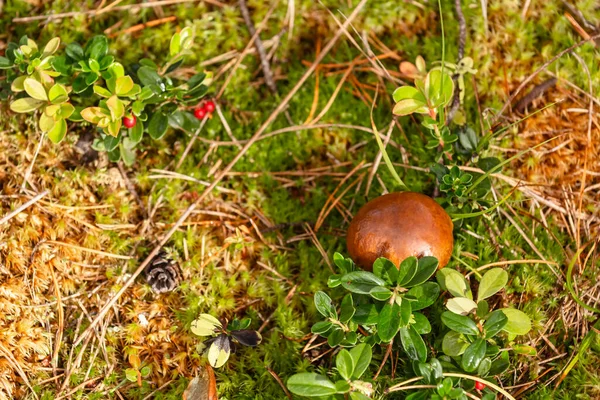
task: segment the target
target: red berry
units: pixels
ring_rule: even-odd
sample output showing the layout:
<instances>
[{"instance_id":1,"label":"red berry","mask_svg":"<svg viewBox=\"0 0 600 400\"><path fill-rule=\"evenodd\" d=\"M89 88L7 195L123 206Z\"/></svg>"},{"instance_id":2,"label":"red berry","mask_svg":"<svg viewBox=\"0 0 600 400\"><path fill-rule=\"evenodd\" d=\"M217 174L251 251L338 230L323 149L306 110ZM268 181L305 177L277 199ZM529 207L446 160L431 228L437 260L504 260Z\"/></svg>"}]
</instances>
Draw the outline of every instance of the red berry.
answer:
<instances>
[{"instance_id":1,"label":"red berry","mask_svg":"<svg viewBox=\"0 0 600 400\"><path fill-rule=\"evenodd\" d=\"M206 109L203 107L198 107L200 108L196 108L194 112L194 116L198 119L201 120L205 118L207 114Z\"/></svg>"},{"instance_id":2,"label":"red berry","mask_svg":"<svg viewBox=\"0 0 600 400\"><path fill-rule=\"evenodd\" d=\"M129 128L133 128L136 124L137 120L135 116L134 115L130 115L123 118L123 123L125 127Z\"/></svg>"},{"instance_id":3,"label":"red berry","mask_svg":"<svg viewBox=\"0 0 600 400\"><path fill-rule=\"evenodd\" d=\"M210 100L205 103L204 107L207 112L210 113L214 112L216 107L214 102Z\"/></svg>"},{"instance_id":4,"label":"red berry","mask_svg":"<svg viewBox=\"0 0 600 400\"><path fill-rule=\"evenodd\" d=\"M475 388L478 390L482 390L486 388L485 384L482 383L478 381L475 384Z\"/></svg>"}]
</instances>

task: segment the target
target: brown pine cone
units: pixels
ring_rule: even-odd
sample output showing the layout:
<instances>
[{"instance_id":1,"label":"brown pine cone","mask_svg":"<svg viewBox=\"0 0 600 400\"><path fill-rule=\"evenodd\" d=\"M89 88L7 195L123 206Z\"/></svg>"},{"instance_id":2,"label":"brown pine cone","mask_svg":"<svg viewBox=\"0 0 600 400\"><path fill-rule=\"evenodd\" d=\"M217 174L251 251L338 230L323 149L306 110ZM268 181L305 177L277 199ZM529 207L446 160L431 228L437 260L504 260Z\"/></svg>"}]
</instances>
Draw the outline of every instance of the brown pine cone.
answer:
<instances>
[{"instance_id":1,"label":"brown pine cone","mask_svg":"<svg viewBox=\"0 0 600 400\"><path fill-rule=\"evenodd\" d=\"M174 290L179 284L181 280L181 276L180 269L177 263L173 260L162 250L150 263L145 269L146 282L151 286L154 292L159 293L164 293Z\"/></svg>"}]
</instances>

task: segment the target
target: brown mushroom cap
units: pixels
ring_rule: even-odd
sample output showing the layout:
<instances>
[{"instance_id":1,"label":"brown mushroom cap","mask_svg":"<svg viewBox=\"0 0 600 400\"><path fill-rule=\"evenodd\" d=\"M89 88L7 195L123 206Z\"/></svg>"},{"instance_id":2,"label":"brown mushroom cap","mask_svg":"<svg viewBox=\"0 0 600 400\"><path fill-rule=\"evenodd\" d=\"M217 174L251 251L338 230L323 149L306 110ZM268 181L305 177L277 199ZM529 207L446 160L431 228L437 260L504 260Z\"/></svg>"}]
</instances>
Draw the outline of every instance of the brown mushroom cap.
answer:
<instances>
[{"instance_id":1,"label":"brown mushroom cap","mask_svg":"<svg viewBox=\"0 0 600 400\"><path fill-rule=\"evenodd\" d=\"M426 256L435 256L438 260L440 269L448 263L452 253L453 243L453 224L449 216L442 207L431 198L423 194L412 192L398 192L381 196L365 204L358 212L351 222L347 234L347 245L350 256L356 263L364 268L371 270L375 260L380 257L384 257L392 261L397 267L405 259L411 256L421 257Z\"/></svg>"}]
</instances>

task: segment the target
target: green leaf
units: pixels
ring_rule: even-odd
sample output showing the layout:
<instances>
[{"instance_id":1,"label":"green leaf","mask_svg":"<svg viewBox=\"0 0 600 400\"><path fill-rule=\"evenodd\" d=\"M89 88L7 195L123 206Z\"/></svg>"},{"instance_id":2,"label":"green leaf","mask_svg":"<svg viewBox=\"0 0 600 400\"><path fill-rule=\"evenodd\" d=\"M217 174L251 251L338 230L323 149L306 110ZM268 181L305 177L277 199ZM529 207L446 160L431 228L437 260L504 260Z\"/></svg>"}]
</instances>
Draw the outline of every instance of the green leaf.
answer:
<instances>
[{"instance_id":1,"label":"green leaf","mask_svg":"<svg viewBox=\"0 0 600 400\"><path fill-rule=\"evenodd\" d=\"M10 104L10 108L13 112L20 113L27 113L35 110L39 108L45 102L28 97L26 98L21 98L16 100Z\"/></svg>"},{"instance_id":2,"label":"green leaf","mask_svg":"<svg viewBox=\"0 0 600 400\"><path fill-rule=\"evenodd\" d=\"M340 326L334 325L331 330L328 337L328 343L330 347L334 347L338 345L343 341L344 337L344 332Z\"/></svg>"},{"instance_id":3,"label":"green leaf","mask_svg":"<svg viewBox=\"0 0 600 400\"><path fill-rule=\"evenodd\" d=\"M452 312L456 314L465 316L471 313L477 309L477 303L470 299L463 297L454 297L456 298L449 299L447 303L446 302L446 307Z\"/></svg>"},{"instance_id":4,"label":"green leaf","mask_svg":"<svg viewBox=\"0 0 600 400\"><path fill-rule=\"evenodd\" d=\"M455 331L451 331L447 332L443 339L442 344L442 351L447 355L452 357L456 357L462 355L469 345L463 335Z\"/></svg>"},{"instance_id":5,"label":"green leaf","mask_svg":"<svg viewBox=\"0 0 600 400\"><path fill-rule=\"evenodd\" d=\"M26 78L24 81L24 88L28 95L37 100L47 101L48 97L45 89L43 85L38 81L32 78Z\"/></svg>"},{"instance_id":6,"label":"green leaf","mask_svg":"<svg viewBox=\"0 0 600 400\"><path fill-rule=\"evenodd\" d=\"M125 371L125 376L128 381L133 382L137 382L138 378L138 371L134 368L127 368Z\"/></svg>"},{"instance_id":7,"label":"green leaf","mask_svg":"<svg viewBox=\"0 0 600 400\"><path fill-rule=\"evenodd\" d=\"M489 376L494 376L502 374L508 368L510 364L507 355L507 352L503 352L503 355L492 362L492 364L488 373ZM504 356L505 354L506 356L505 358Z\"/></svg>"},{"instance_id":8,"label":"green leaf","mask_svg":"<svg viewBox=\"0 0 600 400\"><path fill-rule=\"evenodd\" d=\"M92 59L98 60L107 55L108 51L108 41L106 37L107 36L99 35L94 37L86 44L85 51L85 56Z\"/></svg>"},{"instance_id":9,"label":"green leaf","mask_svg":"<svg viewBox=\"0 0 600 400\"><path fill-rule=\"evenodd\" d=\"M526 314L519 310L512 308L503 308L501 310L508 319L507 324L503 328L503 330L511 334L518 335L525 335L530 331L532 326L530 318Z\"/></svg>"},{"instance_id":10,"label":"green leaf","mask_svg":"<svg viewBox=\"0 0 600 400\"><path fill-rule=\"evenodd\" d=\"M501 268L493 268L486 272L483 276L480 283L478 291L477 301L479 301L490 297L496 293L503 288L504 288L508 281L508 273Z\"/></svg>"},{"instance_id":11,"label":"green leaf","mask_svg":"<svg viewBox=\"0 0 600 400\"><path fill-rule=\"evenodd\" d=\"M199 86L203 82L206 77L206 73L198 73L190 78L188 81L188 91L191 91ZM340 255L343 260L343 256ZM334 254L334 258L335 260L335 256ZM340 253L335 253L338 254ZM350 271L345 271L348 272Z\"/></svg>"},{"instance_id":12,"label":"green leaf","mask_svg":"<svg viewBox=\"0 0 600 400\"><path fill-rule=\"evenodd\" d=\"M84 51L82 47L77 43L70 43L70 44L66 46L65 53L66 51L67 56L76 61L78 61L84 58Z\"/></svg>"},{"instance_id":13,"label":"green leaf","mask_svg":"<svg viewBox=\"0 0 600 400\"><path fill-rule=\"evenodd\" d=\"M434 303L438 297L440 292L439 286L434 282L426 282L426 283L411 288L406 294L406 296L410 296L416 298L416 300L411 302L411 306L413 311L421 310L428 307Z\"/></svg>"},{"instance_id":14,"label":"green leaf","mask_svg":"<svg viewBox=\"0 0 600 400\"><path fill-rule=\"evenodd\" d=\"M477 308L476 315L480 318L485 318L487 315L489 311L489 306L487 302L488 301L482 300L477 303Z\"/></svg>"},{"instance_id":15,"label":"green leaf","mask_svg":"<svg viewBox=\"0 0 600 400\"><path fill-rule=\"evenodd\" d=\"M449 328L454 331L468 335L479 335L479 330L475 322L468 317L455 314L448 311L444 311L441 316L442 322Z\"/></svg>"},{"instance_id":16,"label":"green leaf","mask_svg":"<svg viewBox=\"0 0 600 400\"><path fill-rule=\"evenodd\" d=\"M191 27L184 27L179 34L180 36L180 46L182 50L188 50L190 49L192 45L193 35L193 31Z\"/></svg>"},{"instance_id":17,"label":"green leaf","mask_svg":"<svg viewBox=\"0 0 600 400\"><path fill-rule=\"evenodd\" d=\"M409 257L401 262L397 278L397 284L402 287L407 283L412 280L416 273L418 268L418 261L416 257Z\"/></svg>"},{"instance_id":18,"label":"green leaf","mask_svg":"<svg viewBox=\"0 0 600 400\"><path fill-rule=\"evenodd\" d=\"M336 366L342 378L346 380L350 380L353 373L355 367L353 359L349 351L343 348L338 354L336 358Z\"/></svg>"},{"instance_id":19,"label":"green leaf","mask_svg":"<svg viewBox=\"0 0 600 400\"><path fill-rule=\"evenodd\" d=\"M475 371L478 367L480 363L484 358L486 353L487 344L485 340L481 338L477 338L473 343L471 343L462 356L461 367L467 372L471 372Z\"/></svg>"},{"instance_id":20,"label":"green leaf","mask_svg":"<svg viewBox=\"0 0 600 400\"><path fill-rule=\"evenodd\" d=\"M513 350L516 354L520 354L530 356L536 356L537 352L535 348L531 346L523 345L513 345Z\"/></svg>"},{"instance_id":21,"label":"green leaf","mask_svg":"<svg viewBox=\"0 0 600 400\"><path fill-rule=\"evenodd\" d=\"M99 62L94 59L90 59L88 63L89 67L91 71L96 73L100 72L100 66Z\"/></svg>"},{"instance_id":22,"label":"green leaf","mask_svg":"<svg viewBox=\"0 0 600 400\"><path fill-rule=\"evenodd\" d=\"M380 339L384 342L390 342L397 334L401 324L402 323L401 308L395 301L394 304L386 303L379 314L379 320L377 326L377 333Z\"/></svg>"},{"instance_id":23,"label":"green leaf","mask_svg":"<svg viewBox=\"0 0 600 400\"><path fill-rule=\"evenodd\" d=\"M400 304L401 326L406 326L409 324L412 313L412 311L411 302L403 298Z\"/></svg>"},{"instance_id":24,"label":"green leaf","mask_svg":"<svg viewBox=\"0 0 600 400\"><path fill-rule=\"evenodd\" d=\"M480 377L485 377L489 371L491 367L492 363L491 359L489 357L485 357L480 363L477 370L477 375Z\"/></svg>"},{"instance_id":25,"label":"green leaf","mask_svg":"<svg viewBox=\"0 0 600 400\"><path fill-rule=\"evenodd\" d=\"M372 357L372 347L365 343L362 343L350 350L350 354L353 360L354 368L351 379L355 380L360 378L368 368L370 364Z\"/></svg>"},{"instance_id":26,"label":"green leaf","mask_svg":"<svg viewBox=\"0 0 600 400\"><path fill-rule=\"evenodd\" d=\"M490 314L485 323L484 327L486 335L486 339L492 338L494 336L504 328L508 322L508 319L502 310L496 310Z\"/></svg>"},{"instance_id":27,"label":"green leaf","mask_svg":"<svg viewBox=\"0 0 600 400\"><path fill-rule=\"evenodd\" d=\"M353 304L353 299L351 294L346 294L342 300L340 308L340 315L339 319L342 323L346 323L351 320L356 311L356 310Z\"/></svg>"},{"instance_id":28,"label":"green leaf","mask_svg":"<svg viewBox=\"0 0 600 400\"><path fill-rule=\"evenodd\" d=\"M326 377L315 373L302 373L291 376L287 382L288 389L293 393L297 395L311 397L326 396L336 394L337 390L335 384Z\"/></svg>"},{"instance_id":29,"label":"green leaf","mask_svg":"<svg viewBox=\"0 0 600 400\"><path fill-rule=\"evenodd\" d=\"M12 68L14 64L8 58L1 56L0 57L0 69L8 69Z\"/></svg>"},{"instance_id":30,"label":"green leaf","mask_svg":"<svg viewBox=\"0 0 600 400\"><path fill-rule=\"evenodd\" d=\"M329 321L319 321L313 325L311 331L312 333L321 335L327 332L333 327L333 323Z\"/></svg>"},{"instance_id":31,"label":"green leaf","mask_svg":"<svg viewBox=\"0 0 600 400\"><path fill-rule=\"evenodd\" d=\"M385 281L371 273L366 271L354 271L344 275L342 278L342 285L345 289L350 291L354 293L363 294L369 294L372 288L378 286L385 286Z\"/></svg>"},{"instance_id":32,"label":"green leaf","mask_svg":"<svg viewBox=\"0 0 600 400\"><path fill-rule=\"evenodd\" d=\"M117 78L115 88L115 93L119 96L124 96L130 92L134 87L134 83L131 77L126 75L121 77Z\"/></svg>"},{"instance_id":33,"label":"green leaf","mask_svg":"<svg viewBox=\"0 0 600 400\"><path fill-rule=\"evenodd\" d=\"M56 121L55 122L55 123L51 130L48 132L48 136L53 143L58 143L63 140L64 136L66 135L67 129L67 125L65 120L64 119L60 119Z\"/></svg>"},{"instance_id":34,"label":"green leaf","mask_svg":"<svg viewBox=\"0 0 600 400\"><path fill-rule=\"evenodd\" d=\"M422 338L412 326L400 328L400 336L403 348L407 355L413 360L417 360L425 363L427 356L427 348Z\"/></svg>"},{"instance_id":35,"label":"green leaf","mask_svg":"<svg viewBox=\"0 0 600 400\"><path fill-rule=\"evenodd\" d=\"M417 266L417 270L415 274L409 282L409 283L403 285L403 287L409 288L420 284L425 282L434 274L438 267L438 260L434 257L427 256L419 259Z\"/></svg>"},{"instance_id":36,"label":"green leaf","mask_svg":"<svg viewBox=\"0 0 600 400\"><path fill-rule=\"evenodd\" d=\"M327 294L322 291L317 291L314 296L314 302L318 312L322 315L327 318L337 319L337 313L334 305L331 299Z\"/></svg>"},{"instance_id":37,"label":"green leaf","mask_svg":"<svg viewBox=\"0 0 600 400\"><path fill-rule=\"evenodd\" d=\"M392 262L385 258L381 257L376 260L373 265L373 273L377 276L385 280L389 285L394 285L397 281L398 273L398 269Z\"/></svg>"},{"instance_id":38,"label":"green leaf","mask_svg":"<svg viewBox=\"0 0 600 400\"><path fill-rule=\"evenodd\" d=\"M431 325L429 321L426 316L420 313L416 312L415 311L412 315L414 322L411 324L418 333L422 335L427 334L431 332Z\"/></svg>"},{"instance_id":39,"label":"green leaf","mask_svg":"<svg viewBox=\"0 0 600 400\"><path fill-rule=\"evenodd\" d=\"M161 78L155 70L147 66L143 66L138 69L137 74L140 81L144 86L157 85L164 92L164 85Z\"/></svg>"},{"instance_id":40,"label":"green leaf","mask_svg":"<svg viewBox=\"0 0 600 400\"><path fill-rule=\"evenodd\" d=\"M379 320L379 312L375 304L361 304L356 307L356 311L352 319L352 321L358 324L366 326L371 325L375 325Z\"/></svg>"},{"instance_id":41,"label":"green leaf","mask_svg":"<svg viewBox=\"0 0 600 400\"><path fill-rule=\"evenodd\" d=\"M429 112L426 103L416 99L405 99L396 103L393 109L393 114L399 116L404 116L409 115L416 112L416 113L423 114Z\"/></svg>"},{"instance_id":42,"label":"green leaf","mask_svg":"<svg viewBox=\"0 0 600 400\"><path fill-rule=\"evenodd\" d=\"M343 380L340 380L335 382L336 389L338 394L341 394L349 392L351 388L349 383L347 381Z\"/></svg>"},{"instance_id":43,"label":"green leaf","mask_svg":"<svg viewBox=\"0 0 600 400\"><path fill-rule=\"evenodd\" d=\"M451 101L454 91L454 83L451 76L447 73L443 72L439 69L432 69L427 75L425 79L424 88L425 96L427 97L428 105L433 108L437 108L441 106L446 106Z\"/></svg>"},{"instance_id":44,"label":"green leaf","mask_svg":"<svg viewBox=\"0 0 600 400\"><path fill-rule=\"evenodd\" d=\"M420 95L422 97L423 97L419 90L414 87L410 86L404 86L397 88L393 93L393 98L395 102L398 102L405 99L412 99L416 98ZM425 100L424 97L423 100Z\"/></svg>"},{"instance_id":45,"label":"green leaf","mask_svg":"<svg viewBox=\"0 0 600 400\"><path fill-rule=\"evenodd\" d=\"M48 97L51 103L54 104L59 104L64 102L68 100L68 93L66 89L63 85L59 84L54 84L50 89L48 93Z\"/></svg>"},{"instance_id":46,"label":"green leaf","mask_svg":"<svg viewBox=\"0 0 600 400\"><path fill-rule=\"evenodd\" d=\"M169 52L171 57L175 56L176 55L180 52L181 46L180 42L181 38L180 34L179 33L175 33L172 37L170 43L170 48Z\"/></svg>"},{"instance_id":47,"label":"green leaf","mask_svg":"<svg viewBox=\"0 0 600 400\"><path fill-rule=\"evenodd\" d=\"M155 112L152 116L149 123L148 128L148 132L151 137L155 140L162 138L166 132L168 128L168 118L159 112Z\"/></svg>"},{"instance_id":48,"label":"green leaf","mask_svg":"<svg viewBox=\"0 0 600 400\"><path fill-rule=\"evenodd\" d=\"M436 278L442 289L450 292L453 296L460 297L466 297L472 299L472 295L468 284L466 280L463 275L459 272L455 270L448 268L444 268L437 271Z\"/></svg>"},{"instance_id":49,"label":"green leaf","mask_svg":"<svg viewBox=\"0 0 600 400\"><path fill-rule=\"evenodd\" d=\"M126 166L131 167L135 163L136 157L136 152L134 148L135 145L129 146L127 146L127 142L129 141L129 138L125 138L121 143L120 148L123 161Z\"/></svg>"},{"instance_id":50,"label":"green leaf","mask_svg":"<svg viewBox=\"0 0 600 400\"><path fill-rule=\"evenodd\" d=\"M370 400L370 398L362 393L360 392L354 391L350 393L350 399L353 400Z\"/></svg>"},{"instance_id":51,"label":"green leaf","mask_svg":"<svg viewBox=\"0 0 600 400\"><path fill-rule=\"evenodd\" d=\"M385 287L381 286L375 286L369 291L370 296L377 300L381 301L385 301L389 299L392 295L391 291Z\"/></svg>"},{"instance_id":52,"label":"green leaf","mask_svg":"<svg viewBox=\"0 0 600 400\"><path fill-rule=\"evenodd\" d=\"M199 336L210 336L214 334L217 329L222 328L221 322L216 318L209 314L200 314L192 323L190 328L193 333Z\"/></svg>"}]
</instances>

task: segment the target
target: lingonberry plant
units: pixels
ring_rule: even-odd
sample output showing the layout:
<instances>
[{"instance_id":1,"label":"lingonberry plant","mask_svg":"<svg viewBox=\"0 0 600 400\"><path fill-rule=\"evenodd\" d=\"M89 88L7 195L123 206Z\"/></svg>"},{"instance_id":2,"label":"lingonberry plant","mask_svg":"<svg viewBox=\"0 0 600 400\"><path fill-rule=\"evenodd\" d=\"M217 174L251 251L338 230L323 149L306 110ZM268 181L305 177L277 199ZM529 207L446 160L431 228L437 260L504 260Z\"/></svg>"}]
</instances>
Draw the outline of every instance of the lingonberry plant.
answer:
<instances>
[{"instance_id":1,"label":"lingonberry plant","mask_svg":"<svg viewBox=\"0 0 600 400\"><path fill-rule=\"evenodd\" d=\"M191 330L194 334L204 337L210 336L211 338L203 342L203 345L208 348L207 355L209 363L216 368L223 366L229 358L231 353L235 353L238 344L245 346L254 347L258 345L262 340L260 333L254 330L248 329L251 323L251 319L233 320L228 324L220 321L209 314L201 314L191 323Z\"/></svg>"},{"instance_id":2,"label":"lingonberry plant","mask_svg":"<svg viewBox=\"0 0 600 400\"><path fill-rule=\"evenodd\" d=\"M206 93L210 78L204 73L199 73L188 79L174 73L183 63L193 44L193 31L188 27L173 35L167 59L161 66L146 58L132 65L123 65L110 54L108 39L102 35L93 37L83 47L78 43L70 43L62 51L60 38L53 38L41 49L34 41L24 35L18 43L9 43L5 55L0 58L0 69L5 70L6 78L2 85L1 99L11 99L10 108L14 113L33 113L37 116L39 129L56 144L65 137L70 125L92 125L98 128L99 136L93 143L93 148L99 151L106 151L111 161L123 160L128 166L135 161L136 148L142 140L145 132L154 140L163 138L169 126L189 132L198 128L199 122L187 109L197 103Z\"/></svg>"},{"instance_id":3,"label":"lingonberry plant","mask_svg":"<svg viewBox=\"0 0 600 400\"><path fill-rule=\"evenodd\" d=\"M369 373L369 364L372 353L382 346L402 349L415 377L385 389L379 394L413 390L406 399L467 399L478 393L477 398L494 399L496 390L504 393L502 389L487 380L503 373L510 365L509 351L525 355L534 354L535 349L517 344L514 339L529 332L532 323L525 313L512 308L502 308L492 311L487 301L505 287L509 276L502 268L492 268L481 277L475 301L468 281L460 272L449 268L438 269L438 261L432 257L409 257L400 263L399 268L386 258L378 258L373 265L373 272L359 270L351 259L336 253L333 260L340 272L329 277L328 284L331 289L340 287L351 293L342 294L339 308L329 295L322 291L316 292L314 298L316 309L325 319L314 324L311 332L327 338L329 346L340 349L335 360L336 372L325 374L305 372L294 375L288 381L287 385L291 392L306 397L319 397L323 399L358 399L375 398L377 394ZM438 311L441 307L430 307L439 300L441 290L451 296L445 303L447 311ZM437 282L428 280L435 274ZM421 382L411 387L410 382Z\"/></svg>"}]
</instances>

